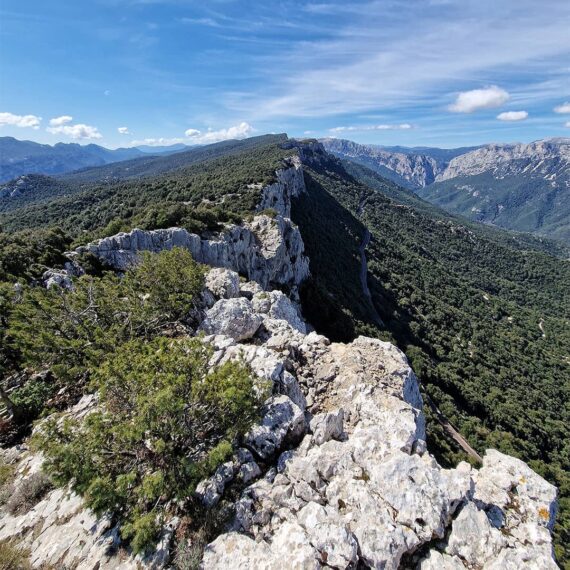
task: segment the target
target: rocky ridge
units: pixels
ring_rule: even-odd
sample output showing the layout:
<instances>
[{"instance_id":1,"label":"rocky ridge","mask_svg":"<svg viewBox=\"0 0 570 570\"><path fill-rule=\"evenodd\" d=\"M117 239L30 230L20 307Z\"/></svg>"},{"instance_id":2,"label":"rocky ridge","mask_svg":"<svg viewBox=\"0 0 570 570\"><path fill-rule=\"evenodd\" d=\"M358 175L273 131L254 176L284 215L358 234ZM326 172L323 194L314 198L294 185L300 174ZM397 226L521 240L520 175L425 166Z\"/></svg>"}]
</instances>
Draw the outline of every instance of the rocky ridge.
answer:
<instances>
[{"instance_id":1,"label":"rocky ridge","mask_svg":"<svg viewBox=\"0 0 570 570\"><path fill-rule=\"evenodd\" d=\"M369 166L375 165L386 169L384 174L395 173L399 178L395 181L407 183L414 188L422 188L434 182L439 174L443 172L446 166L446 162L421 153L407 153L390 151L373 145L363 145L346 140L330 138L322 141L327 151L339 156L357 161Z\"/></svg>"},{"instance_id":2,"label":"rocky ridge","mask_svg":"<svg viewBox=\"0 0 570 570\"><path fill-rule=\"evenodd\" d=\"M215 505L231 485L241 489L231 529L205 548L202 568L398 568L557 568L552 556L551 534L556 508L556 489L518 460L489 449L480 470L463 463L454 469L442 469L426 449L425 424L418 382L403 353L389 343L361 336L349 344L331 343L303 321L297 305L283 292L271 289L276 284L294 287L308 274L307 258L300 273L292 269L304 250L299 233L296 254L283 244L285 232L297 230L285 216L292 191L304 191L297 172L282 174L260 209L271 207L278 211L277 217L256 216L247 229L254 235L248 246L257 250L256 262L241 266L250 281L241 282L237 273L221 263L207 274L199 315L199 330L214 349L211 366L233 359L242 358L262 384L272 386L260 423L252 428L232 460L220 466L212 478L202 481L196 491L206 505ZM110 517L97 518L82 506L82 500L67 489L55 489L24 515L1 514L0 540L17 540L31 550L34 567L46 563L61 567L96 570L167 567L177 520L166 525L158 550L144 559L121 550L119 528ZM134 262L141 243L153 248L173 247L172 238L137 242L127 235L110 242L130 247L101 248L98 241L94 252L113 252L107 259L127 259ZM18 461L16 486L40 469L42 458L23 448L4 451L7 461ZM232 263L251 257L222 235L205 249L228 252L212 259ZM81 418L97 405L95 396L87 396L68 413ZM269 231L252 231L251 226L257 219ZM258 284L250 275L263 276ZM302 172L300 163L290 167Z\"/></svg>"},{"instance_id":3,"label":"rocky ridge","mask_svg":"<svg viewBox=\"0 0 570 570\"><path fill-rule=\"evenodd\" d=\"M550 176L554 178L563 174L570 174L570 139L560 139L555 141L545 140L537 141L527 144L491 144L459 156L452 159L444 170L436 176L436 181L441 181L463 176L471 176L490 171L496 177L501 177L521 174Z\"/></svg>"},{"instance_id":4,"label":"rocky ridge","mask_svg":"<svg viewBox=\"0 0 570 570\"><path fill-rule=\"evenodd\" d=\"M301 164L298 159L292 158L288 166L276 172L276 182L262 189L258 215L251 220L240 225L228 224L219 235L208 237L193 234L182 228L172 228L146 231L137 229L98 240L67 254L70 260L63 270L48 270L43 277L46 286L59 285L70 286L70 277L81 274L82 270L74 261L80 253L91 253L111 268L123 271L136 262L141 251L155 252L176 247L187 248L196 260L209 266L229 268L250 280L257 282L265 289L283 287L295 296L298 286L309 274L308 260L304 254L304 246L299 230L290 220L291 200L305 189ZM276 215L263 213L270 208Z\"/></svg>"}]
</instances>

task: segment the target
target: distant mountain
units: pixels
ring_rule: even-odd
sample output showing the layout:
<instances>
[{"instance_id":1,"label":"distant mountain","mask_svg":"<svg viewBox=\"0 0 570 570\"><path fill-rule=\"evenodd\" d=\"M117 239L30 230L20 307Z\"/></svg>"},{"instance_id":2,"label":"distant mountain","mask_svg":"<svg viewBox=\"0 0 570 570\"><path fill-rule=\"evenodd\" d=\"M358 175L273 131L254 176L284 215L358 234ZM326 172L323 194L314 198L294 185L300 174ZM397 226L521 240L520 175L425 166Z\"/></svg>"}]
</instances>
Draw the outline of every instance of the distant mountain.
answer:
<instances>
[{"instance_id":1,"label":"distant mountain","mask_svg":"<svg viewBox=\"0 0 570 570\"><path fill-rule=\"evenodd\" d=\"M426 147L405 148L400 146L392 147L386 147L375 145L363 145L344 139L327 138L320 141L327 151L340 158L352 160L369 168L381 175L407 188L415 189L424 187L434 182L437 176L444 171L449 161L459 155L469 151L477 147L469 147L454 149L442 149Z\"/></svg>"},{"instance_id":2,"label":"distant mountain","mask_svg":"<svg viewBox=\"0 0 570 570\"><path fill-rule=\"evenodd\" d=\"M0 183L28 174L59 174L87 167L102 165L144 156L144 152L136 148L121 148L112 150L94 144L82 145L75 143L58 143L52 146L29 141L21 141L11 137L0 137Z\"/></svg>"},{"instance_id":3,"label":"distant mountain","mask_svg":"<svg viewBox=\"0 0 570 570\"><path fill-rule=\"evenodd\" d=\"M519 231L533 232L570 243L570 138L534 142L529 144L499 145L489 145L452 159L446 169L438 175L435 183L417 191L421 197L448 210L461 214L471 219Z\"/></svg>"},{"instance_id":4,"label":"distant mountain","mask_svg":"<svg viewBox=\"0 0 570 570\"><path fill-rule=\"evenodd\" d=\"M0 212L8 212L27 205L44 203L55 198L88 191L94 185L103 185L108 186L121 181L137 180L167 173L181 172L195 164L247 151L272 141L276 143L286 141L286 135L263 135L242 140L230 140L203 146L196 146L183 151L150 155L142 153L136 158L85 168L71 172L50 176L39 174L25 174L0 185Z\"/></svg>"},{"instance_id":5,"label":"distant mountain","mask_svg":"<svg viewBox=\"0 0 570 570\"><path fill-rule=\"evenodd\" d=\"M338 157L356 162L416 192L425 200L476 221L492 224L517 231L532 232L570 243L570 139L559 138L533 142L528 144L493 144L472 148L446 149L390 147L363 145L340 139L326 139L322 141L327 150Z\"/></svg>"}]
</instances>

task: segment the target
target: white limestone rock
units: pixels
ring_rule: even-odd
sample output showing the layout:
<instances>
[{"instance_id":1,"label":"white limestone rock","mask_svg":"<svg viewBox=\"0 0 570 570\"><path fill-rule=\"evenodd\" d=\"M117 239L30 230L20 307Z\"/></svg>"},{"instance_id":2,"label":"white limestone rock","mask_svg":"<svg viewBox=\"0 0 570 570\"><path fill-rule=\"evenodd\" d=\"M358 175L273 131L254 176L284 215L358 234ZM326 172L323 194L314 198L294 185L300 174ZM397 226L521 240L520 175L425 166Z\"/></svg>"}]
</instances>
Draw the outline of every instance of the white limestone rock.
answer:
<instances>
[{"instance_id":1,"label":"white limestone rock","mask_svg":"<svg viewBox=\"0 0 570 570\"><path fill-rule=\"evenodd\" d=\"M238 297L240 294L240 286L239 275L234 271L223 268L213 268L205 275L205 283L206 287L213 295L217 299L228 299Z\"/></svg>"},{"instance_id":2,"label":"white limestone rock","mask_svg":"<svg viewBox=\"0 0 570 570\"><path fill-rule=\"evenodd\" d=\"M276 320L284 320L295 330L305 335L307 331L306 325L300 316L297 308L287 296L280 291L272 291L270 292L263 292L257 293L253 296L252 303L253 309L258 313L265 314L269 317Z\"/></svg>"},{"instance_id":3,"label":"white limestone rock","mask_svg":"<svg viewBox=\"0 0 570 570\"><path fill-rule=\"evenodd\" d=\"M262 321L262 317L254 312L250 302L244 298L233 298L231 299L221 299L216 302L214 306L206 311L206 317L198 329L210 335L222 335L227 336L237 341L242 341L253 337L257 331Z\"/></svg>"},{"instance_id":4,"label":"white limestone rock","mask_svg":"<svg viewBox=\"0 0 570 570\"><path fill-rule=\"evenodd\" d=\"M329 412L316 415L310 422L310 429L313 434L312 440L316 445L320 445L332 439L336 439L340 438L343 432L343 428L344 412L342 408L333 412Z\"/></svg>"},{"instance_id":5,"label":"white limestone rock","mask_svg":"<svg viewBox=\"0 0 570 570\"><path fill-rule=\"evenodd\" d=\"M268 458L278 451L282 446L288 443L296 443L303 435L306 429L305 417L301 409L288 397L284 395L271 397L264 407L261 423L252 427L246 438L247 445L263 458Z\"/></svg>"}]
</instances>

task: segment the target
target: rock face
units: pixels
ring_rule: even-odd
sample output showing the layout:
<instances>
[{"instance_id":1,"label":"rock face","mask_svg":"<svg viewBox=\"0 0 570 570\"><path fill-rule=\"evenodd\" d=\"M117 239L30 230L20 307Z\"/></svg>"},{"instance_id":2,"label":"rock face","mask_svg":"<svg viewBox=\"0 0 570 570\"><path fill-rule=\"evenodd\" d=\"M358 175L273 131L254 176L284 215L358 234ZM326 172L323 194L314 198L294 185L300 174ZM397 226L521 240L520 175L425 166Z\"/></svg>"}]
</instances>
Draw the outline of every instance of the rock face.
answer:
<instances>
[{"instance_id":1,"label":"rock face","mask_svg":"<svg viewBox=\"0 0 570 570\"><path fill-rule=\"evenodd\" d=\"M496 177L520 174L524 172L531 174L537 172L543 175L555 175L554 178L570 171L570 139L536 141L528 144L491 144L453 158L442 172L436 177L436 181L441 181L463 176L471 176L490 171Z\"/></svg>"},{"instance_id":2,"label":"rock face","mask_svg":"<svg viewBox=\"0 0 570 570\"><path fill-rule=\"evenodd\" d=\"M173 228L147 231L138 229L108 237L78 248L70 257L86 252L93 254L111 267L120 270L125 270L137 262L139 253L143 251L155 252L176 247L187 248L197 261L214 267L230 269L261 285L264 290L282 286L295 293L299 285L309 274L308 260L304 254L304 244L298 228L289 219L291 208L291 198L305 191L302 167L298 157L291 157L289 166L276 172L276 182L261 189L261 198L258 210L274 209L278 215L274 217L261 214L254 217L252 221L239 225L229 224L217 238L207 239L180 228ZM65 271L57 275L45 275L45 281L66 285Z\"/></svg>"},{"instance_id":3,"label":"rock face","mask_svg":"<svg viewBox=\"0 0 570 570\"><path fill-rule=\"evenodd\" d=\"M275 469L246 489L237 504L233 531L217 538L205 551L202 568L225 568L229 560L233 568L352 568L358 565L381 569L414 568L555 568L549 529L554 521L556 490L521 462L489 449L479 472L464 462L454 469L442 469L426 451L424 421L417 381L403 354L390 344L361 337L349 345L333 344L313 333L303 338L291 336L288 346L299 355L294 370L302 388L308 393L313 389L310 430L299 446L280 455ZM285 426L292 415L284 414Z\"/></svg>"},{"instance_id":4,"label":"rock face","mask_svg":"<svg viewBox=\"0 0 570 570\"><path fill-rule=\"evenodd\" d=\"M263 188L261 201L258 207L258 211L262 211L266 209L273 209L280 215L286 218L291 218L291 198L299 196L305 190L305 186L301 161L298 157L293 157L289 159L291 166L285 169L281 169L276 172L277 182Z\"/></svg>"},{"instance_id":5,"label":"rock face","mask_svg":"<svg viewBox=\"0 0 570 570\"><path fill-rule=\"evenodd\" d=\"M419 152L401 152L372 145L363 145L342 139L329 138L321 141L327 151L339 157L357 161L375 170L379 170L382 174L407 187L414 188L422 188L434 182L439 174L445 169L447 161ZM390 176L392 172L394 177Z\"/></svg>"}]
</instances>

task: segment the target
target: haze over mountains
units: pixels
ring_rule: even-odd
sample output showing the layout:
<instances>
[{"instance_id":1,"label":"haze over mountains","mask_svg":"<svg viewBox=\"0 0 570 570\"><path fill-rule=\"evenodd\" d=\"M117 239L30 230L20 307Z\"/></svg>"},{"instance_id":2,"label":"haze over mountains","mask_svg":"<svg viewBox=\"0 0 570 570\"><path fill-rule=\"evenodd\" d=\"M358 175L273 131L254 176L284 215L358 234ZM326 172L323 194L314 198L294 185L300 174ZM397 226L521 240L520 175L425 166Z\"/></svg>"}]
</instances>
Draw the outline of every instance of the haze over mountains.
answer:
<instances>
[{"instance_id":1,"label":"haze over mountains","mask_svg":"<svg viewBox=\"0 0 570 570\"><path fill-rule=\"evenodd\" d=\"M476 221L493 224L512 230L530 232L570 242L570 138L542 140L527 144L491 144L481 147L444 150L427 148L406 149L363 145L340 139L326 139L322 141L326 149L337 156L357 162L411 190L432 203Z\"/></svg>"}]
</instances>

